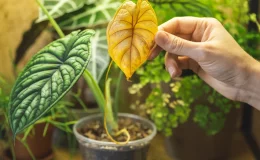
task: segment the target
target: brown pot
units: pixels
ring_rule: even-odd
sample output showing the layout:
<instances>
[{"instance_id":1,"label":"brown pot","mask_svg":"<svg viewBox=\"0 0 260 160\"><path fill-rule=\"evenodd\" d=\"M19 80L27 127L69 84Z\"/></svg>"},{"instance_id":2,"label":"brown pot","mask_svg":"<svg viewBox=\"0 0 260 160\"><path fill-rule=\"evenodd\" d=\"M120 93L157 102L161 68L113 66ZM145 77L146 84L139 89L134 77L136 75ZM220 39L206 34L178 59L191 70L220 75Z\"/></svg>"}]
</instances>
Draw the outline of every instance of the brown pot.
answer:
<instances>
[{"instance_id":1,"label":"brown pot","mask_svg":"<svg viewBox=\"0 0 260 160\"><path fill-rule=\"evenodd\" d=\"M44 130L46 123L41 123L34 126L34 134L30 134L27 138L26 141L31 151L37 160L48 160L53 158L52 149L52 138L54 127L55 126L49 125L45 136L43 136ZM14 146L14 151L16 158L16 160L30 160L32 159L29 153L23 143L22 143L18 140L16 140ZM13 159L9 157L11 156L10 151L7 151L7 156L11 159ZM17 135L22 139L23 137L23 133L22 135Z\"/></svg>"},{"instance_id":2,"label":"brown pot","mask_svg":"<svg viewBox=\"0 0 260 160\"><path fill-rule=\"evenodd\" d=\"M238 130L238 124L241 113L241 109L233 109L227 116L226 122L224 127L219 133L214 136L208 136L204 130L203 130L196 124L191 120L181 125L177 128L173 130L173 135L166 140L167 151L171 157L175 160L221 160L228 159L231 153L231 147L233 134Z\"/></svg>"}]
</instances>

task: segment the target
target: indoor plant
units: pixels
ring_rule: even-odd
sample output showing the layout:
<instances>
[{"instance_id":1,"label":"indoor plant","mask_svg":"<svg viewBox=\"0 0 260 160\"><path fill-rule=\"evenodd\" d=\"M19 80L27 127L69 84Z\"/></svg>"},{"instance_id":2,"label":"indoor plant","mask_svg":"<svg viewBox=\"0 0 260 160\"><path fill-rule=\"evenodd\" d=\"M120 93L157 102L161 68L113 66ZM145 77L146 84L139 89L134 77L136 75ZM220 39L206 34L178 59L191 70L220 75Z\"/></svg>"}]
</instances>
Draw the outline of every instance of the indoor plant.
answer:
<instances>
[{"instance_id":1,"label":"indoor plant","mask_svg":"<svg viewBox=\"0 0 260 160\"><path fill-rule=\"evenodd\" d=\"M107 80L108 74L106 75L105 96L102 95L100 89L92 82L96 82L89 75L87 70L84 75L96 98L104 113L104 129L100 134L94 126L100 126L100 121L101 117L94 116L90 118L81 119L74 127L74 132L80 143L83 151L85 150L83 155L85 159L145 159L147 148L156 131L155 127L150 122L132 115L121 114L117 115L117 109L113 108L110 96L110 79ZM136 5L129 0L122 4L109 24L107 30L107 36L109 48L109 53L111 57L119 67L125 74L128 81L134 72L148 57L149 51L153 45L153 38L157 29L157 20L154 12L148 1L144 0L138 0ZM100 137L104 140L109 139L117 144L102 142L99 138L95 138L96 142L90 139L92 137ZM107 133L106 137L101 137L105 131ZM85 134L87 138L81 135L78 133ZM125 133L125 137L122 137L121 133ZM130 125L126 125L129 120ZM98 119L99 122L97 123L95 119ZM139 56L135 57L137 53ZM137 134L134 130L138 132ZM93 132L92 127L94 128Z\"/></svg>"},{"instance_id":2,"label":"indoor plant","mask_svg":"<svg viewBox=\"0 0 260 160\"><path fill-rule=\"evenodd\" d=\"M104 123L105 130L110 140L116 142L122 140L114 140L109 132L113 133L113 129L117 130L117 113L112 111L109 88L109 80L106 81L105 98L100 95L101 92L91 74L85 68L87 65L91 51L90 47L91 43L90 37L94 35L94 30L77 31L73 32L65 37L63 33L52 17L48 13L46 9L38 2L58 33L62 38L53 42L48 45L32 58L18 78L11 93L9 107L9 120L14 136L33 124L53 107L68 91L78 79L85 69L87 81L91 80L90 87L95 88L94 95L98 92L97 101L104 116L104 120L109 123ZM142 119L131 116L127 118L123 118L126 122L127 119L132 119L130 125L137 125L132 129L137 129L137 132L143 131L142 136L133 137L134 140L146 137L146 142L134 141L129 142L129 148L131 151L142 148L146 148L150 141L156 133L155 127L149 122ZM126 133L126 144L130 139L129 133L125 128L119 131L115 131L115 135L121 135L121 133ZM139 0L137 6L138 9L143 10L141 3L145 3L150 4L145 0ZM133 156L138 159L143 158L146 153L142 153L137 158L135 154ZM152 45L152 39L148 39L150 42L146 45ZM154 14L151 7L149 14ZM156 32L157 26L153 25ZM117 148L123 148L119 144ZM117 143L125 144L125 142L119 142ZM127 79L131 76L127 74ZM150 49L148 46L146 52ZM136 143L139 145L135 148ZM144 62L140 62L139 66ZM132 7L135 6L131 3ZM140 17L146 14L144 13ZM122 118L120 117L119 122ZM102 150L103 148L98 148Z\"/></svg>"}]
</instances>

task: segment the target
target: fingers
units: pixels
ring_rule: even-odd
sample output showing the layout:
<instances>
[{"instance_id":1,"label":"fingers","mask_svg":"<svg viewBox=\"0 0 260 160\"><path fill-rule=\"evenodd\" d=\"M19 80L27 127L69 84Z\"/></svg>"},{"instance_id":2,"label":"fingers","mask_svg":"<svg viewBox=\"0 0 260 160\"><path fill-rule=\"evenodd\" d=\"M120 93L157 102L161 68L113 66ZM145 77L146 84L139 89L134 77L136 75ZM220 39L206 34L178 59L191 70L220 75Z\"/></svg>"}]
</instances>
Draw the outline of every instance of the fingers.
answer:
<instances>
[{"instance_id":1,"label":"fingers","mask_svg":"<svg viewBox=\"0 0 260 160\"><path fill-rule=\"evenodd\" d=\"M170 53L166 53L165 60L165 65L166 69L169 73L172 78L179 76L182 74L182 70L179 68L178 63L178 57L175 55Z\"/></svg>"},{"instance_id":2,"label":"fingers","mask_svg":"<svg viewBox=\"0 0 260 160\"><path fill-rule=\"evenodd\" d=\"M182 69L189 69L193 71L194 73L199 74L200 74L201 70L201 68L197 62L192 59L188 57L179 57L171 53L166 53L165 60L165 65L166 69L169 73L172 78L180 76L182 73Z\"/></svg>"},{"instance_id":3,"label":"fingers","mask_svg":"<svg viewBox=\"0 0 260 160\"><path fill-rule=\"evenodd\" d=\"M158 55L162 50L162 48L156 44L154 48L152 49L149 57L147 58L150 60L151 60L158 56Z\"/></svg>"},{"instance_id":4,"label":"fingers","mask_svg":"<svg viewBox=\"0 0 260 160\"><path fill-rule=\"evenodd\" d=\"M196 31L196 27L199 25L197 24L204 20L202 18L190 17L176 17L178 18L173 18L159 26L159 31L164 31L174 35L181 38L188 40L200 41L200 40L202 36L200 33L198 37L198 35L196 32L196 34L192 34ZM156 45L151 52L149 59L154 59L162 50L162 48L158 45ZM196 35L196 38L191 38L194 36L192 35ZM202 29L201 27L200 30Z\"/></svg>"},{"instance_id":5,"label":"fingers","mask_svg":"<svg viewBox=\"0 0 260 160\"><path fill-rule=\"evenodd\" d=\"M163 50L160 46L156 44L151 51L151 53L148 59L151 60L158 56L159 53ZM185 34L176 34L176 36L187 40L191 40L191 35Z\"/></svg>"},{"instance_id":6,"label":"fingers","mask_svg":"<svg viewBox=\"0 0 260 160\"><path fill-rule=\"evenodd\" d=\"M180 42L180 44L182 44L180 40L177 40L178 37L183 39L186 40L194 42L201 42L206 38L205 34L207 34L212 30L212 26L217 26L221 24L215 19L213 18L206 18L186 17L178 17L170 20L159 26L159 30L157 34L156 35L155 40L160 41L162 41L160 39L166 36L161 36L162 35L160 31L164 31L168 33L170 34L168 35L175 35L175 39L171 38L174 40L175 44L171 45L170 41L168 41L170 44L165 43L164 46L165 45L172 48L180 48L181 46L178 47L178 43L177 45L176 42ZM166 49L160 44L158 44L151 52L149 59L152 59L156 57L162 49ZM169 50L165 50L171 53L178 53ZM181 54L179 55L183 55L185 54ZM159 33L160 36L158 36Z\"/></svg>"},{"instance_id":7,"label":"fingers","mask_svg":"<svg viewBox=\"0 0 260 160\"><path fill-rule=\"evenodd\" d=\"M197 42L201 41L202 35L203 37L203 31L207 28L208 22L207 24L208 18L187 17L175 17L177 18L172 18L172 19L160 25L159 30L163 30L164 31L175 35L177 34L181 34L190 35L192 39L192 41L196 41Z\"/></svg>"},{"instance_id":8,"label":"fingers","mask_svg":"<svg viewBox=\"0 0 260 160\"><path fill-rule=\"evenodd\" d=\"M192 33L195 29L198 22L201 21L201 18L191 17L176 17L174 18L173 18L164 23L159 26L159 29L173 34L175 33L179 33L188 34Z\"/></svg>"},{"instance_id":9,"label":"fingers","mask_svg":"<svg viewBox=\"0 0 260 160\"><path fill-rule=\"evenodd\" d=\"M173 53L177 55L183 56L187 56L197 61L200 60L204 53L201 50L202 47L201 46L202 44L200 43L189 41L178 37L163 31L158 31L158 33L156 35L155 40L158 46L159 46L166 51L170 53ZM157 51L159 50L158 48ZM155 53L154 51L153 54Z\"/></svg>"},{"instance_id":10,"label":"fingers","mask_svg":"<svg viewBox=\"0 0 260 160\"><path fill-rule=\"evenodd\" d=\"M178 57L178 62L179 68L184 69L189 69L193 71L194 73L198 74L200 69L201 69L198 63L194 60L188 57Z\"/></svg>"}]
</instances>

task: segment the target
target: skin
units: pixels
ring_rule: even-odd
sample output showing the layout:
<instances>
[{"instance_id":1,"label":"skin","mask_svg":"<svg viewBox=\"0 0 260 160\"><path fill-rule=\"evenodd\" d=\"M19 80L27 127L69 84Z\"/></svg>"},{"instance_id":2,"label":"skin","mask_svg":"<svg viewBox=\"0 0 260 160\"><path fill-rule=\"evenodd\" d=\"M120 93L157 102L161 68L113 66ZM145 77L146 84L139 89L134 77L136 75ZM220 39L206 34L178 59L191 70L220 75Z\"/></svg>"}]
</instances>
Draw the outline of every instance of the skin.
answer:
<instances>
[{"instance_id":1,"label":"skin","mask_svg":"<svg viewBox=\"0 0 260 160\"><path fill-rule=\"evenodd\" d=\"M167 51L165 58L165 66L172 78L176 77L181 75L183 69L190 69L195 72L198 76L222 95L232 100L244 102L249 104L260 110L260 63L243 50L226 30L219 21L213 18L178 17L180 18L174 18L161 25L155 37L156 46L151 52L150 60L151 59L155 58L161 50Z\"/></svg>"}]
</instances>

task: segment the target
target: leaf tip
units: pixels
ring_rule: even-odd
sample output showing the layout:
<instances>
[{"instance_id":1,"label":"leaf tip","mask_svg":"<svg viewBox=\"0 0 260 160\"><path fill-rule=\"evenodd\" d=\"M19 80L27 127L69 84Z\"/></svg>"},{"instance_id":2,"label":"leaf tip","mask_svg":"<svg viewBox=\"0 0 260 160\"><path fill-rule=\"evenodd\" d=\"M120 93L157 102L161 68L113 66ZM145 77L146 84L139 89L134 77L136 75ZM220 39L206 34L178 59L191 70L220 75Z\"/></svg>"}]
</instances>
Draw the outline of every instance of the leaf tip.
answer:
<instances>
[{"instance_id":1,"label":"leaf tip","mask_svg":"<svg viewBox=\"0 0 260 160\"><path fill-rule=\"evenodd\" d=\"M126 80L129 82L133 82L129 79L132 77L126 77Z\"/></svg>"},{"instance_id":2,"label":"leaf tip","mask_svg":"<svg viewBox=\"0 0 260 160\"><path fill-rule=\"evenodd\" d=\"M14 144L15 146L15 142L17 133L15 132L14 132L12 137L13 139Z\"/></svg>"}]
</instances>

